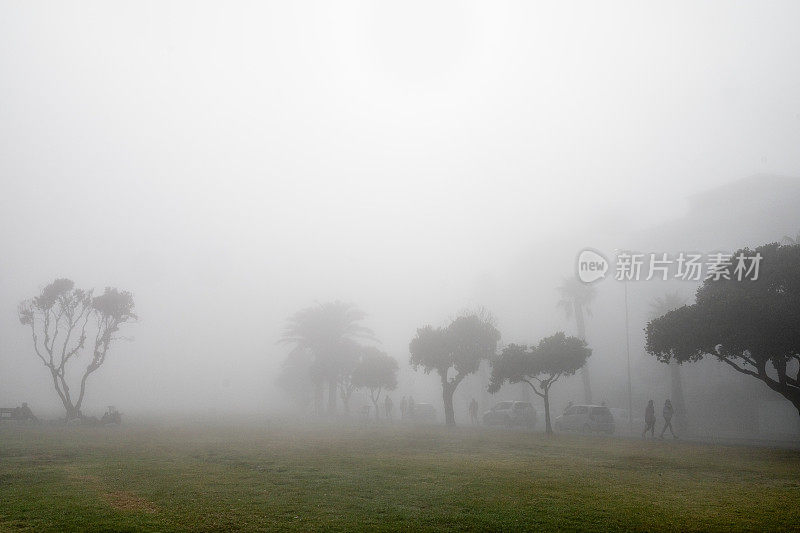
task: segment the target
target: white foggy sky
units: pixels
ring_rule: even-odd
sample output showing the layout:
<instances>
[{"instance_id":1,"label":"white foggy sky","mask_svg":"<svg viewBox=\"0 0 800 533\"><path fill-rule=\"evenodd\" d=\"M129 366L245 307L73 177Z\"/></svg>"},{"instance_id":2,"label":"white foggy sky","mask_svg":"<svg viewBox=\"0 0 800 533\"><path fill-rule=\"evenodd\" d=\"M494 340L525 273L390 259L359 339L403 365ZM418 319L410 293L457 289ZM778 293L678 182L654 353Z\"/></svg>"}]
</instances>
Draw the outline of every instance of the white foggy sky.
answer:
<instances>
[{"instance_id":1,"label":"white foggy sky","mask_svg":"<svg viewBox=\"0 0 800 533\"><path fill-rule=\"evenodd\" d=\"M317 301L338 298L354 302L367 311L384 347L405 365L408 341L417 325L439 322L466 305L478 305L485 280L504 276L519 256L561 236L589 246L593 235L652 224L680 214L687 195L758 172L800 176L800 5L796 2L419 2L2 2L0 9L0 400L9 403L28 393L48 407L54 398L16 320L16 304L59 275L89 287L118 286L135 292L141 321L128 329L136 341L117 348L90 388L88 402L102 405L120 395L142 408L165 402L188 409L199 392L226 406L263 402L284 349L274 344L288 313ZM552 299L553 280L542 280L541 293Z\"/></svg>"}]
</instances>

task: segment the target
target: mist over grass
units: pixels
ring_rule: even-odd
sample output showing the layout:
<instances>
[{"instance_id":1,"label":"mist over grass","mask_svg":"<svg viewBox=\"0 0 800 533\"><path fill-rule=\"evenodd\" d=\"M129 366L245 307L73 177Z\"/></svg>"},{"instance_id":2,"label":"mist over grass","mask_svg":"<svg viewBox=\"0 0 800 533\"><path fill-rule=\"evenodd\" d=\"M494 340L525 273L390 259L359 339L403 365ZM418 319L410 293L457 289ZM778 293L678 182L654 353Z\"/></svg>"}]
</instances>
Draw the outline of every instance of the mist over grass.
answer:
<instances>
[{"instance_id":1,"label":"mist over grass","mask_svg":"<svg viewBox=\"0 0 800 533\"><path fill-rule=\"evenodd\" d=\"M117 530L346 530L363 529L394 530L578 529L585 530L785 530L800 520L798 484L800 477L800 455L793 451L561 435L548 438L541 434L468 428L395 425L338 427L275 423L270 427L231 425L128 426L114 430L58 427L0 430L0 473L5 493L0 502L0 528L20 530L112 529Z\"/></svg>"}]
</instances>

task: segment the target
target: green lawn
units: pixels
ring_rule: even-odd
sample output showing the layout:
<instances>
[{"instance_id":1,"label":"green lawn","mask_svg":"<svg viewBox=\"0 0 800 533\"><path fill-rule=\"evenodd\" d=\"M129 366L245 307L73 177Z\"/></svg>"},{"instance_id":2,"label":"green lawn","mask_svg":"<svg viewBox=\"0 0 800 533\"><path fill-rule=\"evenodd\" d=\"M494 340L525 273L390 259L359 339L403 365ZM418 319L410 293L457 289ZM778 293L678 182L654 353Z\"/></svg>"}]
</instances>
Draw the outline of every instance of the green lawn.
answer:
<instances>
[{"instance_id":1,"label":"green lawn","mask_svg":"<svg viewBox=\"0 0 800 533\"><path fill-rule=\"evenodd\" d=\"M427 427L323 428L275 427L268 429L225 427L202 429L196 427L26 428L0 427L0 530L144 530L319 529L342 530L381 529L425 530L623 529L630 530L784 530L800 528L800 453L795 451L699 445L670 441L648 442L574 436L555 436L465 428Z\"/></svg>"}]
</instances>

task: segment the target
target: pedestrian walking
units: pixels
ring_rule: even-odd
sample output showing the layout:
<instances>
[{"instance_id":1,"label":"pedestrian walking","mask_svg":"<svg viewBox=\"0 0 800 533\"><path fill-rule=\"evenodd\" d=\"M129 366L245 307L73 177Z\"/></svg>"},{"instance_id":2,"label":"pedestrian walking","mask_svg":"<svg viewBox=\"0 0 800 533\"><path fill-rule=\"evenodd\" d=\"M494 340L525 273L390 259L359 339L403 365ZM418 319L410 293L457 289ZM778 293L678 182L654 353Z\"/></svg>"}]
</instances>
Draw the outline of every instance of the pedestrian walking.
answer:
<instances>
[{"instance_id":1,"label":"pedestrian walking","mask_svg":"<svg viewBox=\"0 0 800 533\"><path fill-rule=\"evenodd\" d=\"M674 432L672 426L672 421L674 410L670 400L668 398L665 402L662 412L663 418L664 416L665 423L660 435L660 438L663 439L666 429L669 428L671 434L674 439L678 438L677 437Z\"/></svg>"}]
</instances>

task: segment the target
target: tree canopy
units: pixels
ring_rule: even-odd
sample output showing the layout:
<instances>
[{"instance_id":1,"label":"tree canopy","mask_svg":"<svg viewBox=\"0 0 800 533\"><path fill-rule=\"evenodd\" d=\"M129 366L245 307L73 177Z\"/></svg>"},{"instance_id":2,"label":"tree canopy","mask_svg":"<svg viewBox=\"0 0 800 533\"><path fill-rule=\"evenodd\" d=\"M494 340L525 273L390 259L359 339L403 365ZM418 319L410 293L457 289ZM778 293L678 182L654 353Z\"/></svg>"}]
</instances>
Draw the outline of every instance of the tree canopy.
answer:
<instances>
[{"instance_id":1,"label":"tree canopy","mask_svg":"<svg viewBox=\"0 0 800 533\"><path fill-rule=\"evenodd\" d=\"M414 369L422 368L426 374L435 371L439 374L443 389L443 396L446 424L451 425L455 424L453 405L453 393L460 382L468 375L477 371L482 360L492 358L495 354L500 337L500 333L489 316L482 316L477 313L469 313L458 317L445 328L434 328L428 325L418 329L415 338L410 342L409 349L411 354L410 363Z\"/></svg>"},{"instance_id":2,"label":"tree canopy","mask_svg":"<svg viewBox=\"0 0 800 533\"><path fill-rule=\"evenodd\" d=\"M372 331L361 323L367 315L352 304L339 301L320 304L300 310L289 318L281 340L303 350L306 355L310 355L310 360L304 363L308 368L308 379L314 382L315 392L315 401L317 412L321 414L322 388L324 381L328 383L328 410L331 415L336 411L337 391L342 384L343 376L348 375L355 357L356 341L364 339L374 339ZM284 375L300 376L296 371ZM301 365L290 362L289 367Z\"/></svg>"},{"instance_id":3,"label":"tree canopy","mask_svg":"<svg viewBox=\"0 0 800 533\"><path fill-rule=\"evenodd\" d=\"M371 399L375 408L375 417L379 417L378 401L383 390L394 390L397 386L397 374L399 370L399 366L396 360L387 354L374 347L361 347L359 359L352 371L350 379L352 386L356 389L364 388L369 389Z\"/></svg>"},{"instance_id":4,"label":"tree canopy","mask_svg":"<svg viewBox=\"0 0 800 533\"><path fill-rule=\"evenodd\" d=\"M800 313L800 246L773 243L750 250L745 248L736 252L733 257L753 258L758 253L761 257L757 279L733 276L706 279L697 291L694 304L680 307L650 321L646 327L647 352L663 362L676 361L680 363L696 361L708 356L714 357L737 371L763 381L766 385L786 398L800 411ZM754 266L752 259L743 266L748 269Z\"/></svg>"}]
</instances>

